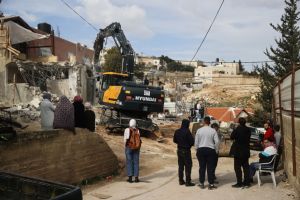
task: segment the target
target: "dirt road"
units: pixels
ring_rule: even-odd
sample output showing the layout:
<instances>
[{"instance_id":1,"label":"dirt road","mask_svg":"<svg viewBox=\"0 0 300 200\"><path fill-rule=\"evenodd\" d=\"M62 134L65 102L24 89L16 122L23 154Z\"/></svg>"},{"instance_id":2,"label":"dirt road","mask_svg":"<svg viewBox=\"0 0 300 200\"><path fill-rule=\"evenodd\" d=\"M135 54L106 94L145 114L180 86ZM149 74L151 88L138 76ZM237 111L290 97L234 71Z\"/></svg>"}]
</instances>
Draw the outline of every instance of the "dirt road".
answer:
<instances>
[{"instance_id":1,"label":"dirt road","mask_svg":"<svg viewBox=\"0 0 300 200\"><path fill-rule=\"evenodd\" d=\"M255 182L252 187L245 189L240 189L232 188L231 185L235 183L235 175L233 169L233 159L229 158L220 158L216 174L220 183L218 185L218 189L211 191L206 188L201 190L198 186L192 187L178 186L177 169L176 147L172 142L171 138L167 138L164 143L159 143L151 139L143 138L143 142L141 151L140 170L140 183L126 183L126 178L124 164L120 164L122 168L120 175L111 179L83 188L84 200L97 200L101 199L118 200L133 199L131 200L166 199L179 200L186 199L184 200L203 198L212 200L223 199L233 200L238 199L248 200L252 199L259 200L264 200L268 199L277 200L283 200L298 199L291 187L287 182L283 182L279 171L276 175L278 186L274 189L272 183L271 177L267 176L262 178L263 185L259 188ZM123 137L120 135L108 135L102 129L97 132L102 135L108 143L120 160L120 163L123 163L125 157L123 143ZM193 163L192 178L194 182L198 184L198 162L195 156L195 152L193 148L192 152L193 158ZM257 155L252 155L251 160L256 160Z\"/></svg>"}]
</instances>

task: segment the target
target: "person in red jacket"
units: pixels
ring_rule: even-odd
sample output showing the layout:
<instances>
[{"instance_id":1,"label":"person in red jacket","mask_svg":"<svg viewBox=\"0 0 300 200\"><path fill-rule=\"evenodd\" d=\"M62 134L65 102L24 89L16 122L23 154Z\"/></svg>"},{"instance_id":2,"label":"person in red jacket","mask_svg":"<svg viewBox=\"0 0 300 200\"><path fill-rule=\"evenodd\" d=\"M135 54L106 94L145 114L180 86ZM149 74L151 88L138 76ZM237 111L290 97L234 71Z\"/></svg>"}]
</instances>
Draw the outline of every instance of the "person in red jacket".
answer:
<instances>
[{"instance_id":1,"label":"person in red jacket","mask_svg":"<svg viewBox=\"0 0 300 200\"><path fill-rule=\"evenodd\" d=\"M266 123L265 122L264 127L266 131L264 134L263 141L265 140L269 140L271 142L275 142L274 132L272 127L271 127L270 123Z\"/></svg>"}]
</instances>

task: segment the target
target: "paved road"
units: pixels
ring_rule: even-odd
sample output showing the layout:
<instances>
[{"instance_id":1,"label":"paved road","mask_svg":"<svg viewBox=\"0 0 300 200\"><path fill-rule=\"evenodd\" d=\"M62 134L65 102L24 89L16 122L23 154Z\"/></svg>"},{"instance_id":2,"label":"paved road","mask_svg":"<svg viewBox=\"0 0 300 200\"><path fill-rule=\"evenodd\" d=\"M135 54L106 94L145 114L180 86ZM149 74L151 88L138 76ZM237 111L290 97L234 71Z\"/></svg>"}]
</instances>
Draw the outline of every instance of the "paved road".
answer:
<instances>
[{"instance_id":1,"label":"paved road","mask_svg":"<svg viewBox=\"0 0 300 200\"><path fill-rule=\"evenodd\" d=\"M280 182L280 171L277 175L278 187L274 189L272 183L271 177L267 176L262 178L263 185L259 188L256 183L248 189L237 189L231 187L235 180L235 175L232 169L233 163L232 159L228 158L221 158L219 163L217 175L219 182L217 190L200 189L198 186L191 187L179 186L177 176L177 167L175 164L172 166L164 167L159 171L148 176L140 177L141 183L128 183L124 180L120 181L115 181L90 191L84 195L84 200L97 200L101 199L116 200L148 200L152 199L165 200L193 200L201 198L202 199L217 200L221 199L232 200L268 200L266 199L275 200L283 200L296 199L295 194L287 182ZM193 181L198 184L198 164L196 160L194 160L194 165L192 175L194 177Z\"/></svg>"}]
</instances>

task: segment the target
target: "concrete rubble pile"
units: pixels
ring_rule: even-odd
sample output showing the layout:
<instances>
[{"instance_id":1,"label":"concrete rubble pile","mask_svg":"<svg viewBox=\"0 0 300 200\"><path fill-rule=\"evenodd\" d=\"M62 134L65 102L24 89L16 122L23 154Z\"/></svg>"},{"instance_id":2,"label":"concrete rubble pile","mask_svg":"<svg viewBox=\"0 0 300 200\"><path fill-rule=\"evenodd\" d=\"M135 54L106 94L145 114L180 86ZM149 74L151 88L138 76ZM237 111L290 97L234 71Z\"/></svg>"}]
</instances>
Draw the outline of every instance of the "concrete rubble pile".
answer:
<instances>
[{"instance_id":1,"label":"concrete rubble pile","mask_svg":"<svg viewBox=\"0 0 300 200\"><path fill-rule=\"evenodd\" d=\"M34 96L32 101L27 103L23 103L15 104L8 108L3 110L5 111L9 113L10 113L11 117L13 121L19 123L23 126L23 123L31 123L31 122L40 120L40 111L39 107L42 100L43 93L40 93ZM54 104L54 105L59 101L59 97L55 94L52 94L50 93L52 97L52 101Z\"/></svg>"}]
</instances>

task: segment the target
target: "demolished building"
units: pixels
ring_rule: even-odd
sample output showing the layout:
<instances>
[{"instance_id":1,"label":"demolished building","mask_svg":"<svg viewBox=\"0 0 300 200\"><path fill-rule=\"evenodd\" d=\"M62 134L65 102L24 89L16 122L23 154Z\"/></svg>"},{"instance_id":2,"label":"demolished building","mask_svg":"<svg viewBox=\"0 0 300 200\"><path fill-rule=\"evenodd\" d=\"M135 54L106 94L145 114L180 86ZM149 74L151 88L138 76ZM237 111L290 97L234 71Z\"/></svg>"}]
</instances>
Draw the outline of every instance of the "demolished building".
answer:
<instances>
[{"instance_id":1,"label":"demolished building","mask_svg":"<svg viewBox=\"0 0 300 200\"><path fill-rule=\"evenodd\" d=\"M1 17L0 34L0 102L5 105L9 105L28 102L32 101L34 97L39 95L42 91L47 91L55 94L59 96L64 95L71 98L78 94L82 96L84 100L94 102L94 95L95 87L91 62L93 57L93 50L90 49L78 43L73 43L54 35L54 32L49 24L45 23L38 24L38 29L32 28L19 16L13 16L9 17Z\"/></svg>"}]
</instances>

